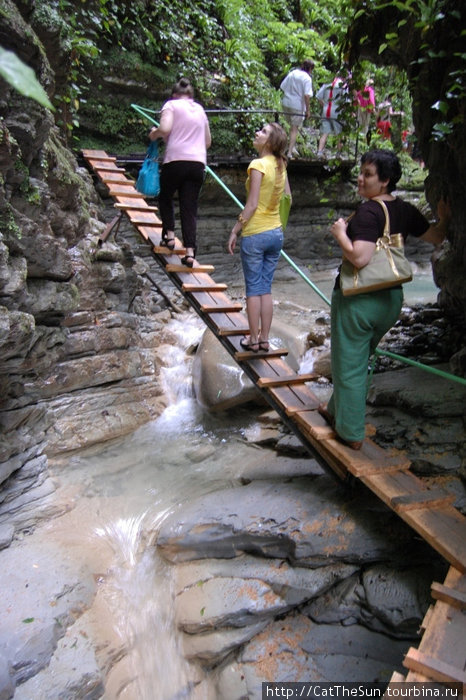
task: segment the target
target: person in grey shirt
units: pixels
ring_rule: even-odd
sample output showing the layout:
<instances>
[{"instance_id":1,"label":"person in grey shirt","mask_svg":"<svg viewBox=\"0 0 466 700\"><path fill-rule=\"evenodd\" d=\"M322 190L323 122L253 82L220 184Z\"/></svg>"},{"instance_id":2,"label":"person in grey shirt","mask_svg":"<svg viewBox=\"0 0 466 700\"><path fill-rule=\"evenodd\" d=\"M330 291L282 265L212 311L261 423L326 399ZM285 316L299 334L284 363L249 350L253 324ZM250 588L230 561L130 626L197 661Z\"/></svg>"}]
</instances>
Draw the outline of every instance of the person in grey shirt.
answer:
<instances>
[{"instance_id":1,"label":"person in grey shirt","mask_svg":"<svg viewBox=\"0 0 466 700\"><path fill-rule=\"evenodd\" d=\"M305 59L300 68L293 69L282 81L280 87L283 93L282 100L282 106L285 117L290 125L289 142L287 157L291 158L298 153L295 148L299 128L310 114L310 99L313 95L313 87L311 75L315 63L310 59Z\"/></svg>"}]
</instances>

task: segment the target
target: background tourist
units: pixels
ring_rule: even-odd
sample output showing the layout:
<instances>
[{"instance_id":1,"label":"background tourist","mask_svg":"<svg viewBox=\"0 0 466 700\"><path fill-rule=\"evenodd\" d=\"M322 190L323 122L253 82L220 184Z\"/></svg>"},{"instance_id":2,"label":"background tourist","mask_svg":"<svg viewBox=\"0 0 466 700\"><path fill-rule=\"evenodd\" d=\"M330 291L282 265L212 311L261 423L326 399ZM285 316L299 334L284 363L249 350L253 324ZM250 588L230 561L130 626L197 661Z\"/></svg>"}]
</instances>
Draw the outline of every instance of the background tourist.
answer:
<instances>
[{"instance_id":1,"label":"background tourist","mask_svg":"<svg viewBox=\"0 0 466 700\"><path fill-rule=\"evenodd\" d=\"M329 134L340 135L342 131L342 124L339 118L341 110L347 98L348 92L348 86L341 76L336 76L331 83L322 85L316 96L322 106L320 130L321 134L318 146L318 157L323 157L323 153ZM342 142L340 138L337 145L337 151L340 152L342 147Z\"/></svg>"},{"instance_id":2,"label":"background tourist","mask_svg":"<svg viewBox=\"0 0 466 700\"><path fill-rule=\"evenodd\" d=\"M337 276L331 304L331 359L333 392L327 407L319 406L319 411L334 428L339 438L353 449L361 449L365 434L365 413L367 373L369 358L382 337L398 319L403 299L402 286L351 296L343 296ZM376 241L383 233L385 218L384 212L376 197L384 201L389 213L391 233L401 233L405 239L408 234L437 245L443 242L449 217L449 209L441 199L438 208L438 223L430 225L422 214L412 205L391 194L401 176L401 167L397 155L391 150L375 149L363 155L358 180L358 194L365 199L348 223L342 217L331 226L331 233L339 245L344 256L357 268L362 268L369 263L375 251Z\"/></svg>"},{"instance_id":3,"label":"background tourist","mask_svg":"<svg viewBox=\"0 0 466 700\"><path fill-rule=\"evenodd\" d=\"M282 101L282 107L290 127L288 154L288 159L298 154L295 146L299 128L303 123L305 118L309 118L310 114L310 99L313 95L313 88L311 74L314 67L314 62L310 59L306 59L302 64L300 68L293 69L284 79L281 83L280 88L283 92Z\"/></svg>"},{"instance_id":4,"label":"background tourist","mask_svg":"<svg viewBox=\"0 0 466 700\"><path fill-rule=\"evenodd\" d=\"M246 302L249 327L249 335L240 341L243 348L255 352L269 350L269 335L273 313L273 304L271 292L271 285L283 243L283 231L280 218L280 202L283 192L291 195L286 170L286 159L285 155L287 142L286 132L278 123L267 124L255 134L253 145L260 157L250 162L246 184L247 200L244 208L232 229L228 242L228 251L233 255L238 236L242 230L240 250L246 289Z\"/></svg>"},{"instance_id":5,"label":"background tourist","mask_svg":"<svg viewBox=\"0 0 466 700\"><path fill-rule=\"evenodd\" d=\"M362 91L356 91L356 99L358 110L358 123L368 144L370 143L370 126L371 118L375 111L375 92L373 86L374 82L372 79L368 79Z\"/></svg>"},{"instance_id":6,"label":"background tourist","mask_svg":"<svg viewBox=\"0 0 466 700\"><path fill-rule=\"evenodd\" d=\"M173 196L178 190L179 207L182 235L186 253L181 262L189 267L193 266L196 249L197 215L199 194L204 180L206 161L206 149L211 145L211 139L208 119L201 105L194 101L194 90L188 79L182 77L173 87L171 99L163 105L159 127L153 127L149 134L151 141L161 137L166 143L160 180L159 208L162 221L162 242L172 251L175 246L175 222Z\"/></svg>"}]
</instances>

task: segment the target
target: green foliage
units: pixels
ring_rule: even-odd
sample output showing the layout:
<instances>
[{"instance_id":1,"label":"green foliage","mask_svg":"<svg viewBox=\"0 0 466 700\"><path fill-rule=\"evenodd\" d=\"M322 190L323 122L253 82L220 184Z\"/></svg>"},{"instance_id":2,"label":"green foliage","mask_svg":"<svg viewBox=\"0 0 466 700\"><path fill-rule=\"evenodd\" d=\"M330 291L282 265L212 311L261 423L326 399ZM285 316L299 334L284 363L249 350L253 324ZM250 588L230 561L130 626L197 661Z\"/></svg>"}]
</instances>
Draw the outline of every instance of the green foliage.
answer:
<instances>
[{"instance_id":1,"label":"green foliage","mask_svg":"<svg viewBox=\"0 0 466 700\"><path fill-rule=\"evenodd\" d=\"M16 222L11 206L7 204L6 208L0 212L0 229L6 236L10 236L20 240L22 236L21 230Z\"/></svg>"},{"instance_id":2,"label":"green foliage","mask_svg":"<svg viewBox=\"0 0 466 700\"><path fill-rule=\"evenodd\" d=\"M451 136L464 128L464 103L466 96L466 53L463 48L466 32L464 28L464 3L458 3L453 0L398 0L394 2L375 0L358 0L357 4L360 8L355 15L356 22L370 14L380 26L386 26L387 30L379 44L378 51L383 63L397 63L402 55L409 54L406 48L411 48L412 60L406 67L410 82L411 92L418 79L432 81L433 85L438 85L438 98L431 106L432 114L427 117L432 120L432 140L448 143ZM358 37L360 47L371 44L373 37L366 36ZM408 38L409 47L401 45Z\"/></svg>"},{"instance_id":3,"label":"green foliage","mask_svg":"<svg viewBox=\"0 0 466 700\"><path fill-rule=\"evenodd\" d=\"M53 108L44 89L38 81L32 69L21 61L15 54L0 47L0 76L15 88L23 95L36 101L43 106L53 110Z\"/></svg>"}]
</instances>

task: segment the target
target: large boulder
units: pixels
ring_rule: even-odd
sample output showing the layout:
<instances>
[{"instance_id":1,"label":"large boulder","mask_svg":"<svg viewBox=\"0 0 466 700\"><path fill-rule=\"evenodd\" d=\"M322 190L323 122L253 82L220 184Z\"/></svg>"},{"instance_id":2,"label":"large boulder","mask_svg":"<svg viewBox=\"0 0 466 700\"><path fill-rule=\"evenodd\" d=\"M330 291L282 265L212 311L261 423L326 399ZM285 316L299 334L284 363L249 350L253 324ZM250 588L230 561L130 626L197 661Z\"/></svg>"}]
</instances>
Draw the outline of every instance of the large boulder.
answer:
<instances>
[{"instance_id":1,"label":"large boulder","mask_svg":"<svg viewBox=\"0 0 466 700\"><path fill-rule=\"evenodd\" d=\"M249 402L264 403L261 395L244 372L232 358L210 330L206 329L195 355L193 366L193 381L196 398L203 407L212 410L219 411ZM271 339L272 346L285 347L288 351L286 361L295 372L299 368L300 360L305 351L305 339L292 327L275 319L272 326Z\"/></svg>"}]
</instances>

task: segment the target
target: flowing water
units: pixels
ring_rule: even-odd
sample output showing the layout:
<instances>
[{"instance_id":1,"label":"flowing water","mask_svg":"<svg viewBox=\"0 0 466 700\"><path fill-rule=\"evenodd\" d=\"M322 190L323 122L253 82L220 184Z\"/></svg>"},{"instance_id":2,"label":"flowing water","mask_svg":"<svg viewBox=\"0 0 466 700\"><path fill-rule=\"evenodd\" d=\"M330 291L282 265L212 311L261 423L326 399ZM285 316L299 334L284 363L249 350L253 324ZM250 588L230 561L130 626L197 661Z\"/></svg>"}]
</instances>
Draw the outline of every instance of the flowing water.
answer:
<instances>
[{"instance_id":1,"label":"flowing water","mask_svg":"<svg viewBox=\"0 0 466 700\"><path fill-rule=\"evenodd\" d=\"M191 697L192 670L183 659L173 617L174 582L173 567L158 557L156 548L152 546L158 527L173 509L207 492L236 485L244 463L257 457L257 449L246 443L243 431L253 428L255 423L250 411L238 409L227 418L210 415L201 409L193 396L191 377L191 359L185 350L199 341L205 327L195 315L188 314L170 323L170 330L177 336L179 345L171 348L162 376L164 391L169 400L169 406L158 419L140 428L132 435L99 447L90 448L73 456L59 474L61 488L70 492L79 489L79 504L77 516L70 515L71 525L66 525L64 538L70 540L69 530L75 530L77 519L82 524L80 533L81 547L73 536L75 555L86 561L95 574L112 621L114 636L130 663L131 688L128 697L140 700L154 700L154 688L157 688L157 700ZM55 537L63 539L54 521ZM106 570L99 576L99 566Z\"/></svg>"},{"instance_id":2,"label":"flowing water","mask_svg":"<svg viewBox=\"0 0 466 700\"><path fill-rule=\"evenodd\" d=\"M172 346L162 378L169 405L158 419L138 429L134 434L102 446L90 448L72 456L59 470L60 489L75 494L77 504L63 529L54 520L53 533L90 568L99 584L99 597L105 600L106 620L110 617L114 647L119 646L128 663L119 683L128 683L127 693L120 696L142 700L153 700L156 687L158 700L192 697L192 671L181 654L173 613L174 584L172 567L157 556L154 540L158 528L168 513L207 492L236 486L243 465L257 458L257 450L244 440L245 431L255 429L255 419L250 410L237 409L225 415L211 415L202 410L193 396L191 378L191 357L185 350L198 342L204 330L202 322L191 313L171 322L171 329L178 339L178 346ZM329 309L300 279L292 283L276 281L275 292L277 317L305 330L307 309ZM421 289L407 290L408 304L416 296L428 301L435 299L436 291L431 282L421 281ZM322 275L319 284L329 297L333 282ZM100 630L102 620L95 626Z\"/></svg>"}]
</instances>

